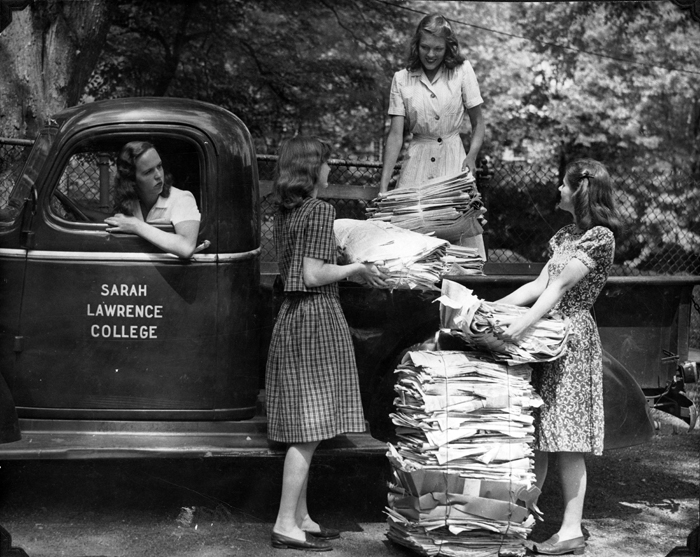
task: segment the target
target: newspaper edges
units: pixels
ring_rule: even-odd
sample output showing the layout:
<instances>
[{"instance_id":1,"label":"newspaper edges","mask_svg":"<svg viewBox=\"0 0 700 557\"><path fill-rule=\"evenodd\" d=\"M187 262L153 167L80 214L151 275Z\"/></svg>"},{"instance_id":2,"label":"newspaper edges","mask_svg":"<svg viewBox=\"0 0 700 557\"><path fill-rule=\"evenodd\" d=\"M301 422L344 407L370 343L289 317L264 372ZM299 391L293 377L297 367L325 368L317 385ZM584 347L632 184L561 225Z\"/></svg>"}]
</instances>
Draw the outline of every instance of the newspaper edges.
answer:
<instances>
[{"instance_id":1,"label":"newspaper edges","mask_svg":"<svg viewBox=\"0 0 700 557\"><path fill-rule=\"evenodd\" d=\"M443 280L441 295L438 299L440 303L440 316L441 328L449 334L462 340L469 349L487 351L495 360L513 364L552 361L565 355L569 331L569 321L562 316L552 312L543 317L529 329L525 337L516 344L501 340L498 335L517 317L529 310L525 307L482 301L469 289L453 281Z\"/></svg>"},{"instance_id":2,"label":"newspaper edges","mask_svg":"<svg viewBox=\"0 0 700 557\"><path fill-rule=\"evenodd\" d=\"M531 368L526 364L511 366L491 360L488 355L454 351L410 351L396 370L396 412L391 414L398 438L396 446L388 444L387 456L393 468L393 481L389 486L387 520L389 527L388 538L423 555L467 556L471 557L525 555L524 543L540 513L536 503L539 493L532 468L533 417L529 413L543 402L530 386Z\"/></svg>"},{"instance_id":3,"label":"newspaper edges","mask_svg":"<svg viewBox=\"0 0 700 557\"><path fill-rule=\"evenodd\" d=\"M465 171L449 176L434 179L426 182L417 188L400 188L392 190L376 200L373 205L367 209L367 218L389 222L394 225L421 233L436 233L440 236L455 227L471 229L468 235L480 234L483 230L482 225L486 222L483 216L486 210L470 170Z\"/></svg>"},{"instance_id":4,"label":"newspaper edges","mask_svg":"<svg viewBox=\"0 0 700 557\"><path fill-rule=\"evenodd\" d=\"M483 262L479 257L476 249L450 245L448 241L410 231L381 221L366 221L351 219L336 219L334 223L334 231L340 255L339 259L342 263L357 262L370 262L375 264L388 276L387 283L390 289L412 289L437 290L436 284L444 274L451 272L462 274L481 273Z\"/></svg>"}]
</instances>

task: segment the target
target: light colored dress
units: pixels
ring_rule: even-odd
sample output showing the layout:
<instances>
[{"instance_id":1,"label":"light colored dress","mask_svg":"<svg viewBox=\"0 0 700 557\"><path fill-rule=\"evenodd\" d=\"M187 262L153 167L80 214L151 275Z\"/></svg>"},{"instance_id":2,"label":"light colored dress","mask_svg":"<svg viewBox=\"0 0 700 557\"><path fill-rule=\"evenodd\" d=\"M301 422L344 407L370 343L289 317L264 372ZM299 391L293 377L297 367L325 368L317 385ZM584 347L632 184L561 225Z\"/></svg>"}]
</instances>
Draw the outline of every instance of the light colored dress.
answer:
<instances>
[{"instance_id":1,"label":"light colored dress","mask_svg":"<svg viewBox=\"0 0 700 557\"><path fill-rule=\"evenodd\" d=\"M389 116L405 116L405 126L413 134L403 164L397 187L415 187L431 179L457 174L461 171L466 154L460 135L467 110L483 103L475 73L470 63L466 61L449 71L442 64L432 83L428 80L422 68L417 70L404 69L395 73L392 83L390 95Z\"/></svg>"},{"instance_id":2,"label":"light colored dress","mask_svg":"<svg viewBox=\"0 0 700 557\"><path fill-rule=\"evenodd\" d=\"M571 259L576 258L589 268L589 273L563 296L555 308L571 320L571 332L567 347L567 354L559 360L536 365L533 377L533 385L544 401L536 420L535 449L547 452L591 452L597 455L602 454L604 441L603 376L602 359L602 349L598 330L591 314L591 310L608 277L613 260L615 245L613 233L607 228L598 225L585 232L578 231L575 225L568 225L559 230L550 241L551 257L548 264L549 281L559 275Z\"/></svg>"},{"instance_id":3,"label":"light colored dress","mask_svg":"<svg viewBox=\"0 0 700 557\"><path fill-rule=\"evenodd\" d=\"M279 311L273 332L266 369L266 395L268 422L268 438L277 442L298 443L325 440L345 432L362 432L365 428L356 363L350 332L339 302L338 284L334 283L316 287L305 287L302 273L304 256L319 259L329 263L336 263L337 251L333 227L336 212L330 204L309 197L298 207L290 211L280 211L275 215L274 232L281 277L284 283L285 298Z\"/></svg>"},{"instance_id":4,"label":"light colored dress","mask_svg":"<svg viewBox=\"0 0 700 557\"><path fill-rule=\"evenodd\" d=\"M149 212L145 221L151 224L170 224L175 225L181 222L194 220L195 221L201 221L201 215L196 202L194 195L189 191L171 187L170 192L168 197L159 196L155 204ZM140 220L144 220L139 202L133 202L132 207L133 215Z\"/></svg>"}]
</instances>

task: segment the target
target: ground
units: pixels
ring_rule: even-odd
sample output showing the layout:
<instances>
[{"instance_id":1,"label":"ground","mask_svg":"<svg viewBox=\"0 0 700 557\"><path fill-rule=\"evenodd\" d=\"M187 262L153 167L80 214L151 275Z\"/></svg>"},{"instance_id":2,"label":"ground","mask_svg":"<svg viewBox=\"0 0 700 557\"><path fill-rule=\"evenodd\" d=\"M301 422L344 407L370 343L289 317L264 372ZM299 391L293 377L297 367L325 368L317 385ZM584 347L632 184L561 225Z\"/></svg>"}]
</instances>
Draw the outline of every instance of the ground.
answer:
<instances>
[{"instance_id":1,"label":"ground","mask_svg":"<svg viewBox=\"0 0 700 557\"><path fill-rule=\"evenodd\" d=\"M281 459L275 457L183 460L65 461L3 462L0 471L0 523L12 533L14 545L24 548L31 557L209 557L286 555L290 553L270 548L269 538L280 490ZM647 444L608 452L601 457L588 457L589 487L584 522L592 534L586 553L589 557L665 557L674 547L685 545L687 535L699 522L700 478L700 432L688 433L665 422L653 440ZM310 486L312 510L321 523L342 529L342 538L334 542L333 556L380 555L406 557L416 554L387 541L383 512L389 471L385 457L361 455L349 457L322 457L315 464ZM533 531L533 539L543 540L556 529L561 511L561 499L554 466L539 503L547 519Z\"/></svg>"}]
</instances>

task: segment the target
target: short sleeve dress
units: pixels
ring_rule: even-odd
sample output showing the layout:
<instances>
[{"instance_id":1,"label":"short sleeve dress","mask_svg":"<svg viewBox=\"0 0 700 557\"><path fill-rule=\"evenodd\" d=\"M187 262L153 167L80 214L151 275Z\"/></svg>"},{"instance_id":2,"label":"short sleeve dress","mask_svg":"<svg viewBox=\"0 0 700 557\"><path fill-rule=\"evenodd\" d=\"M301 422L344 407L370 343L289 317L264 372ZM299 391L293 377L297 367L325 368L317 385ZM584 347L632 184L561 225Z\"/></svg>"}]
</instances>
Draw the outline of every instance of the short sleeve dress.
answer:
<instances>
[{"instance_id":1,"label":"short sleeve dress","mask_svg":"<svg viewBox=\"0 0 700 557\"><path fill-rule=\"evenodd\" d=\"M284 285L285 296L274 327L266 368L266 391L269 439L286 443L299 443L325 440L346 432L362 432L365 428L356 363L349 329L340 305L337 283L312 288L305 286L302 273L304 256L335 264L337 255L333 226L335 211L331 205L314 198L308 198L298 207L290 211L278 211L275 217L274 232L280 272Z\"/></svg>"},{"instance_id":2,"label":"short sleeve dress","mask_svg":"<svg viewBox=\"0 0 700 557\"><path fill-rule=\"evenodd\" d=\"M132 204L133 215L140 220L144 220L149 223L154 224L170 224L175 225L181 222L190 220L201 221L201 215L194 196L191 192L173 187L172 186L168 197L159 196L155 204L151 209L145 220L141 210L140 204L136 202Z\"/></svg>"},{"instance_id":3,"label":"short sleeve dress","mask_svg":"<svg viewBox=\"0 0 700 557\"><path fill-rule=\"evenodd\" d=\"M422 68L417 70L404 69L395 73L391 85L389 115L405 117L405 126L413 134L396 188L417 187L428 180L460 173L466 153L459 134L467 110L483 103L474 69L467 60L460 65L451 70L441 67L432 82L426 76Z\"/></svg>"},{"instance_id":4,"label":"short sleeve dress","mask_svg":"<svg viewBox=\"0 0 700 557\"><path fill-rule=\"evenodd\" d=\"M569 225L559 230L550 241L551 257L548 264L549 281L559 275L571 259L578 259L589 269L589 273L563 296L554 309L571 319L571 330L566 355L558 360L537 365L533 378L534 386L544 401L536 420L535 449L547 452L590 452L597 455L602 454L604 439L603 380L601 343L597 327L591 314L591 310L608 277L613 260L615 244L613 233L607 227L597 226L585 232L579 231L575 225Z\"/></svg>"}]
</instances>

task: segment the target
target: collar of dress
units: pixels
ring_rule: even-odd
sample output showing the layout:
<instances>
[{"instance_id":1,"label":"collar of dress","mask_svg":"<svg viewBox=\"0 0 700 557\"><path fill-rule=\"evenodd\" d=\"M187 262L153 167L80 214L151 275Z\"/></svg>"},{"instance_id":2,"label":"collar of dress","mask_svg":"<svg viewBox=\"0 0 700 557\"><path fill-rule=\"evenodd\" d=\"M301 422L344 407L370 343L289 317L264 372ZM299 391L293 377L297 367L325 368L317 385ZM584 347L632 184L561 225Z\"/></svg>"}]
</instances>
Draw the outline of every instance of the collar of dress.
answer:
<instances>
[{"instance_id":1,"label":"collar of dress","mask_svg":"<svg viewBox=\"0 0 700 557\"><path fill-rule=\"evenodd\" d=\"M147 223L148 216L150 216L150 213L154 211L154 209L161 208L165 205L166 199L159 195L155 204L151 208L148 215L144 216L142 211L140 202L136 201L135 206L134 216L138 218L140 215L140 219Z\"/></svg>"},{"instance_id":2,"label":"collar of dress","mask_svg":"<svg viewBox=\"0 0 700 557\"><path fill-rule=\"evenodd\" d=\"M444 65L441 65L438 70L432 82L428 79L422 67L416 70L409 70L409 77L419 79L422 83L428 87L432 86L442 77L445 72Z\"/></svg>"}]
</instances>

